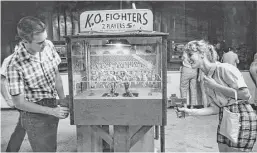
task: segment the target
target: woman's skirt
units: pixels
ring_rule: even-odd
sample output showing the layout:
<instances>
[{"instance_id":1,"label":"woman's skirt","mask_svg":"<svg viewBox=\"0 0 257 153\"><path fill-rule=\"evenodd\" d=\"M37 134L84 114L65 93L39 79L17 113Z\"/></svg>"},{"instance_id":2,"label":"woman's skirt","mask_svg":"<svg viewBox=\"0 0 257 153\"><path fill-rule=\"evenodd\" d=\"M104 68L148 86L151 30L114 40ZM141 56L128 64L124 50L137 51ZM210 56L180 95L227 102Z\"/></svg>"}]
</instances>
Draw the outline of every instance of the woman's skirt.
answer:
<instances>
[{"instance_id":1,"label":"woman's skirt","mask_svg":"<svg viewBox=\"0 0 257 153\"><path fill-rule=\"evenodd\" d=\"M256 141L257 133L257 117L256 113L248 102L247 101L242 103L229 105L230 106L224 106L226 107L232 112L241 114L240 115L240 127L238 139L238 143L234 143L224 136L220 134L220 125L222 120L223 114L223 110L222 106L220 109L219 116L219 123L217 131L217 142L220 143L228 145L230 147L241 150L242 151L252 151L253 146Z\"/></svg>"}]
</instances>

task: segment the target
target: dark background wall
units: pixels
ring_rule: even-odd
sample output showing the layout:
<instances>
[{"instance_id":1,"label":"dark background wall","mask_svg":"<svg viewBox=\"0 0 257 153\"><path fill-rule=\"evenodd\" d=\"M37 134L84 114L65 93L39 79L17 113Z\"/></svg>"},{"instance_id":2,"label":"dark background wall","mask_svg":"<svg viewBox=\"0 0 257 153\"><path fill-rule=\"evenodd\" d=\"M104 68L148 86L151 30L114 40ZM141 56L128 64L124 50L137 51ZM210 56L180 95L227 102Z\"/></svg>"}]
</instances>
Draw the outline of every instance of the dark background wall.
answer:
<instances>
[{"instance_id":1,"label":"dark background wall","mask_svg":"<svg viewBox=\"0 0 257 153\"><path fill-rule=\"evenodd\" d=\"M249 69L249 65L253 60L253 56L255 52L256 54L256 47L257 43L256 38L256 13L257 15L256 6L256 2L247 2L243 1L239 2L235 2L229 1L231 2L222 2L223 9L224 15L224 38L229 46L233 46L233 47L237 48L240 61L241 61L239 65L238 66L242 69Z\"/></svg>"},{"instance_id":2,"label":"dark background wall","mask_svg":"<svg viewBox=\"0 0 257 153\"><path fill-rule=\"evenodd\" d=\"M248 69L251 62L256 51L256 44L257 34L256 29L257 25L256 20L256 2L252 1L245 2L219 1L212 1L208 2L200 1L196 2L188 1L165 1L161 2L157 1L135 1L136 7L138 9L151 9L154 15L154 30L158 31L167 32L170 34L168 44L169 50L168 57L173 56L172 43L185 43L191 40L198 39L205 39L211 41L216 39L219 40L225 40L228 46L232 46L236 48L240 58L241 62L239 66L240 69ZM6 46L10 44L14 39L16 34L16 25L20 18L29 15L37 16L45 22L48 26L48 31L49 39L55 41L63 41L62 36L78 32L78 28L79 14L84 11L95 10L131 9L132 7L130 1L61 1L1 1L1 61L11 53L6 50ZM171 58L168 58L168 67L171 71L173 67L180 67L180 62L173 62Z\"/></svg>"},{"instance_id":3,"label":"dark background wall","mask_svg":"<svg viewBox=\"0 0 257 153\"><path fill-rule=\"evenodd\" d=\"M52 12L52 7L54 4L54 2L48 1L43 2L31 1L1 1L1 62L2 64L3 59L9 55L10 53L6 48L7 45L10 45L11 42L14 41L16 34L16 26L20 18L30 15L31 16L35 16L45 21L45 15Z\"/></svg>"}]
</instances>

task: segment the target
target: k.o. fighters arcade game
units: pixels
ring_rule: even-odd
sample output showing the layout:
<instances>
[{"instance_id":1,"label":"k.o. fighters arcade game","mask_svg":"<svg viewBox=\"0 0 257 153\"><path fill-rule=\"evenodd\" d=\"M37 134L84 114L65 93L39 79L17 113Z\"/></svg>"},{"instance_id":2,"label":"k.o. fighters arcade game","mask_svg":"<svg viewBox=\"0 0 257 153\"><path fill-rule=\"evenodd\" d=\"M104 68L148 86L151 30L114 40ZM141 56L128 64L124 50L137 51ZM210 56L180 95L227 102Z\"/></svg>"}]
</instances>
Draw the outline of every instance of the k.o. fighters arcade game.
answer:
<instances>
[{"instance_id":1,"label":"k.o. fighters arcade game","mask_svg":"<svg viewBox=\"0 0 257 153\"><path fill-rule=\"evenodd\" d=\"M70 98L71 124L77 126L77 151L84 152L100 152L106 150L117 152L136 152L141 151L154 152L154 127L161 126L163 130L166 123L166 109L167 95L166 80L167 43L166 38L169 34L153 31L153 15L151 11L146 9L130 9L128 10L113 10L87 11L80 14L80 33L76 35L66 36L68 60L69 98ZM164 133L161 137L161 143L164 143Z\"/></svg>"}]
</instances>

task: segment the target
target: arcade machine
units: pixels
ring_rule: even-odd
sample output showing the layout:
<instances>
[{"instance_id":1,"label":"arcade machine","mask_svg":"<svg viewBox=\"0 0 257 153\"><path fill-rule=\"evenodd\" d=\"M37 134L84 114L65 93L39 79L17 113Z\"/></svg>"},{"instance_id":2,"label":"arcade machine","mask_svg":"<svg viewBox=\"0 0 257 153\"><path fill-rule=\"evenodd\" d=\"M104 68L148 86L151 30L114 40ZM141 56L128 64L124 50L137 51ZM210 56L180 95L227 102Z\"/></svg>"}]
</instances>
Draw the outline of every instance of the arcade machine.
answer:
<instances>
[{"instance_id":1,"label":"arcade machine","mask_svg":"<svg viewBox=\"0 0 257 153\"><path fill-rule=\"evenodd\" d=\"M154 126L160 126L164 127L166 125L167 81L166 82L167 43L166 39L169 34L153 31L145 30L141 27L136 29L129 29L114 31L116 23L103 23L103 21L107 21L107 17L113 14L120 14L120 17L136 12L137 22L140 14L140 20L152 15L150 10L109 10L100 15L99 11L88 11L81 14L80 18L80 32L76 35L66 36L68 64L69 94L71 124L76 125L77 133L77 151L82 152L101 152L104 148L103 142L109 145L110 151L119 152L127 152L131 151L136 152L141 151L154 152L154 145L153 141L154 137L153 130ZM93 24L89 20L101 18L101 27L109 25L109 31L99 30L93 30ZM130 22L136 26L133 21L125 21L121 19L115 22L129 24L125 22ZM90 30L84 30L90 24ZM163 144L165 139L162 139Z\"/></svg>"}]
</instances>

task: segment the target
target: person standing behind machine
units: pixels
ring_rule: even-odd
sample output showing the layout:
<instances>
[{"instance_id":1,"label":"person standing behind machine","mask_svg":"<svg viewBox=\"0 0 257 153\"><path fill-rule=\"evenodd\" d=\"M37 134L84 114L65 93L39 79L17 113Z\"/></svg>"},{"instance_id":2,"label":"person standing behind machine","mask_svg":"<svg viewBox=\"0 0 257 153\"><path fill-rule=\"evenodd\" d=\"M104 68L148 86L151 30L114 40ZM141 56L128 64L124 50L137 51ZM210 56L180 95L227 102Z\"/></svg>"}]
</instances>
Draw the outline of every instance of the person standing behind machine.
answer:
<instances>
[{"instance_id":1,"label":"person standing behind machine","mask_svg":"<svg viewBox=\"0 0 257 153\"><path fill-rule=\"evenodd\" d=\"M255 91L255 96L254 94L255 98L254 96L255 105L255 109L257 106L257 102L256 104L257 100L257 53L255 53L253 62L252 62L250 66L250 71L249 69L250 73L250 74L252 78L254 83L255 83L255 88L256 86Z\"/></svg>"},{"instance_id":2,"label":"person standing behind machine","mask_svg":"<svg viewBox=\"0 0 257 153\"><path fill-rule=\"evenodd\" d=\"M250 73L254 82L257 88L257 53L255 53L253 62L251 63L250 68Z\"/></svg>"},{"instance_id":3,"label":"person standing behind machine","mask_svg":"<svg viewBox=\"0 0 257 153\"><path fill-rule=\"evenodd\" d=\"M239 59L237 54L233 52L235 51L232 50L235 50L231 47L229 47L223 51L225 52L223 55L221 61L223 63L228 63L234 65L236 68L238 63L239 65Z\"/></svg>"},{"instance_id":4,"label":"person standing behind machine","mask_svg":"<svg viewBox=\"0 0 257 153\"><path fill-rule=\"evenodd\" d=\"M33 152L56 152L57 146L57 131L59 120L67 117L69 112L69 108L59 106L56 99L57 93L60 99L64 99L65 97L63 89L62 82L59 72L58 67L61 61L60 57L58 55L52 42L46 39L47 37L46 27L44 23L35 17L29 16L23 18L18 22L17 29L18 35L22 40L15 48L15 52L12 57L7 68L7 76L10 93L15 107L21 110L21 125L26 130Z\"/></svg>"},{"instance_id":5,"label":"person standing behind machine","mask_svg":"<svg viewBox=\"0 0 257 153\"><path fill-rule=\"evenodd\" d=\"M181 72L180 86L181 98L187 98L188 93L189 93L190 100L189 101L189 105L193 108L197 101L197 69L192 69L191 65L190 65L188 57L186 53L184 52L183 51L182 61L183 59L183 64ZM188 92L189 90L191 92ZM188 104L184 105L187 106L187 105Z\"/></svg>"},{"instance_id":6,"label":"person standing behind machine","mask_svg":"<svg viewBox=\"0 0 257 153\"><path fill-rule=\"evenodd\" d=\"M214 40L213 43L213 45L217 53L217 60L220 61L221 61L224 51L226 47L225 41L223 40L224 41L220 41Z\"/></svg>"}]
</instances>

